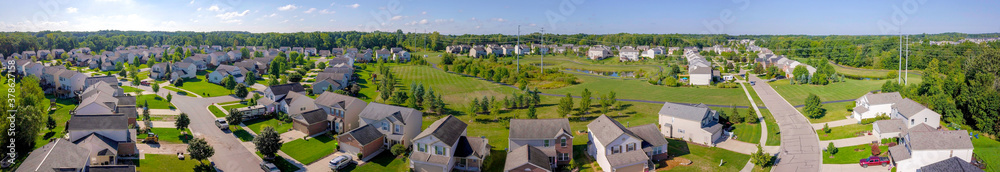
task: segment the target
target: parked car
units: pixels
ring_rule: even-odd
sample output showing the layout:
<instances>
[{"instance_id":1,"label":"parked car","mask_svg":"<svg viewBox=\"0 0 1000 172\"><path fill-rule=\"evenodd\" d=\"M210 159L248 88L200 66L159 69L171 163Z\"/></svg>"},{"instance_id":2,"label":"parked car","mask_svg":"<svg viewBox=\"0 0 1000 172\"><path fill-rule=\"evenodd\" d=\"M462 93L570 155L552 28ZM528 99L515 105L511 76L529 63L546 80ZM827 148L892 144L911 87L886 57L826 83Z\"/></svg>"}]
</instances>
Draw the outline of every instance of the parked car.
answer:
<instances>
[{"instance_id":1,"label":"parked car","mask_svg":"<svg viewBox=\"0 0 1000 172\"><path fill-rule=\"evenodd\" d=\"M215 122L216 126L224 130L228 129L229 126L226 120L227 119L216 119Z\"/></svg>"},{"instance_id":2,"label":"parked car","mask_svg":"<svg viewBox=\"0 0 1000 172\"><path fill-rule=\"evenodd\" d=\"M266 172L281 172L274 164L269 162L263 161L260 165L261 169L265 171Z\"/></svg>"},{"instance_id":3,"label":"parked car","mask_svg":"<svg viewBox=\"0 0 1000 172\"><path fill-rule=\"evenodd\" d=\"M337 157L336 157L329 162L329 165L331 169L336 169L338 170L343 168L353 163L353 159L350 156L346 155L341 155Z\"/></svg>"},{"instance_id":4,"label":"parked car","mask_svg":"<svg viewBox=\"0 0 1000 172\"><path fill-rule=\"evenodd\" d=\"M888 157L880 157L872 156L872 157L861 159L859 162L860 165L865 168L871 165L878 165L885 166L889 164L890 162Z\"/></svg>"}]
</instances>

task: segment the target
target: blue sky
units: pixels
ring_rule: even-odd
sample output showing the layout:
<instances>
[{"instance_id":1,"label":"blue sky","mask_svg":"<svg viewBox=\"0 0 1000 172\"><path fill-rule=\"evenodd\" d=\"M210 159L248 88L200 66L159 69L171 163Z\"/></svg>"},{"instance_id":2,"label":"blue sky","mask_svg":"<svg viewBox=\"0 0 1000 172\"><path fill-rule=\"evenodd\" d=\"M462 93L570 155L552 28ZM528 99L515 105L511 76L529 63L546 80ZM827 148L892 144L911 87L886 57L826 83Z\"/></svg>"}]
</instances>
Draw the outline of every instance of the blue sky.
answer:
<instances>
[{"instance_id":1,"label":"blue sky","mask_svg":"<svg viewBox=\"0 0 1000 172\"><path fill-rule=\"evenodd\" d=\"M915 0L764 1L752 0L656 1L541 0L475 1L357 0L302 0L280 1L228 0L42 0L35 1L0 0L0 4L7 9L0 11L0 31L34 31L45 30L90 31L98 30L189 31L309 32L314 31L393 31L400 29L409 32L438 31L445 34L515 34L519 24L523 33L537 32L544 28L546 32L567 34L584 33L599 34L620 33L767 34L804 34L817 35L840 34L860 35L879 34L895 34L901 27L903 33L940 33L944 32L987 33L1000 32L1000 9L1000 1L971 0L967 1Z\"/></svg>"}]
</instances>

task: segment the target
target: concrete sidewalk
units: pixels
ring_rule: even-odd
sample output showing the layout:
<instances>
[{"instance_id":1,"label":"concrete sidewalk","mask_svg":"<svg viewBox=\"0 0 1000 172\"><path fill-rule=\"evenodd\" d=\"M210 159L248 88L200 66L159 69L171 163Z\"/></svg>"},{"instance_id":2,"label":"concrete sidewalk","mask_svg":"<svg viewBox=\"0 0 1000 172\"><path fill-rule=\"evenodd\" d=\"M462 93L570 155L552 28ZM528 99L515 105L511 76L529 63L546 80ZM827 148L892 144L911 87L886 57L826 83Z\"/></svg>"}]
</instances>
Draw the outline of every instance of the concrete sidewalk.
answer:
<instances>
[{"instance_id":1,"label":"concrete sidewalk","mask_svg":"<svg viewBox=\"0 0 1000 172\"><path fill-rule=\"evenodd\" d=\"M834 127L843 126L854 124L858 124L860 122L859 121L852 118L848 118L846 119L840 120L822 123L813 123L811 124L814 129L819 129L823 128L825 124L828 124L830 128Z\"/></svg>"},{"instance_id":2,"label":"concrete sidewalk","mask_svg":"<svg viewBox=\"0 0 1000 172\"><path fill-rule=\"evenodd\" d=\"M749 155L757 151L756 144L752 143L748 143L732 139L729 139L729 137L724 137L719 139L722 140L716 144L716 147L740 153Z\"/></svg>"},{"instance_id":3,"label":"concrete sidewalk","mask_svg":"<svg viewBox=\"0 0 1000 172\"><path fill-rule=\"evenodd\" d=\"M891 170L892 166L881 167L883 166L872 166L865 168L857 164L823 164L821 170L824 172L886 172Z\"/></svg>"},{"instance_id":4,"label":"concrete sidewalk","mask_svg":"<svg viewBox=\"0 0 1000 172\"><path fill-rule=\"evenodd\" d=\"M175 109L149 109L150 113L150 115L180 115L181 112L179 110ZM143 110L141 108L137 108L137 113L141 115Z\"/></svg>"}]
</instances>

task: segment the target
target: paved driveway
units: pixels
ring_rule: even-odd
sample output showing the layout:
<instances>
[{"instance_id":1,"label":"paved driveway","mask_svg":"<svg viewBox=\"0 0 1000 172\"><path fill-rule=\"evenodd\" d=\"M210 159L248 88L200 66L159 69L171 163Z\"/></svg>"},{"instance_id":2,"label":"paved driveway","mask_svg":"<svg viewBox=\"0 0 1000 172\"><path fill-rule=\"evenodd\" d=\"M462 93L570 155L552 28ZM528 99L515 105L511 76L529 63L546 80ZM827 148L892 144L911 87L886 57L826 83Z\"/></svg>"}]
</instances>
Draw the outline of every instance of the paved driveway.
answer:
<instances>
[{"instance_id":1,"label":"paved driveway","mask_svg":"<svg viewBox=\"0 0 1000 172\"><path fill-rule=\"evenodd\" d=\"M818 138L809 121L790 104L783 98L765 81L760 79L755 76L751 76L751 81L757 81L753 88L774 117L779 126L781 134L781 149L778 154L777 163L773 170L778 172L793 171L819 171L822 164Z\"/></svg>"},{"instance_id":2,"label":"paved driveway","mask_svg":"<svg viewBox=\"0 0 1000 172\"><path fill-rule=\"evenodd\" d=\"M203 98L199 98L184 96L180 96L173 92L169 94L175 94L172 103L191 118L190 128L196 137L205 138L209 144L213 146L215 153L211 159L216 163L216 167L223 171L240 172L263 171L258 168L258 164L262 161L255 154L247 150L237 138L228 131L224 132L215 126L214 122L215 116L208 111L207 107L213 103L229 102L239 100L231 96L226 96Z\"/></svg>"}]
</instances>

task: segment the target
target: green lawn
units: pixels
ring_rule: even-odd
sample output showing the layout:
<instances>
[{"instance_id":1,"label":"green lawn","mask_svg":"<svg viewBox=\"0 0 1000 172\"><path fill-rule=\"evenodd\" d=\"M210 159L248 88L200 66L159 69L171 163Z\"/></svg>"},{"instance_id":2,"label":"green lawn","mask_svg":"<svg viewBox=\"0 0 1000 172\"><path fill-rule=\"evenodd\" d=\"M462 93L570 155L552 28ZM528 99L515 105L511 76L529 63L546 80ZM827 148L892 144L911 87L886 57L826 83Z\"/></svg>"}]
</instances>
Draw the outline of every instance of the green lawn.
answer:
<instances>
[{"instance_id":1,"label":"green lawn","mask_svg":"<svg viewBox=\"0 0 1000 172\"><path fill-rule=\"evenodd\" d=\"M217 117L220 118L226 117L227 114L225 113L217 107L215 106L209 106L209 109L212 114Z\"/></svg>"},{"instance_id":2,"label":"green lawn","mask_svg":"<svg viewBox=\"0 0 1000 172\"><path fill-rule=\"evenodd\" d=\"M199 75L195 78L185 80L184 84L179 88L193 92L195 94L201 95L204 97L211 97L229 95L231 91L222 86L212 83L208 82L204 75Z\"/></svg>"},{"instance_id":3,"label":"green lawn","mask_svg":"<svg viewBox=\"0 0 1000 172\"><path fill-rule=\"evenodd\" d=\"M617 61L616 58L606 58L609 59L616 59L614 60L607 60L595 61L584 58L564 55L546 55L544 58L545 68L556 67L560 68L581 69L600 71L637 71L641 69L646 72L656 72L660 70L660 67L667 68L662 63L647 61L622 63ZM540 64L543 60L540 55L529 55L525 56L522 56L521 65Z\"/></svg>"},{"instance_id":4,"label":"green lawn","mask_svg":"<svg viewBox=\"0 0 1000 172\"><path fill-rule=\"evenodd\" d=\"M413 66L408 65L404 66L392 66L391 69L397 78L401 78L400 89L408 89L410 83L422 83L432 88L435 92L443 95L443 99L447 103L453 102L457 103L470 101L474 98L481 98L484 96L500 96L508 95L516 91L516 89L473 78L445 72L428 66ZM377 93L373 93L372 97L378 97Z\"/></svg>"},{"instance_id":5,"label":"green lawn","mask_svg":"<svg viewBox=\"0 0 1000 172\"><path fill-rule=\"evenodd\" d=\"M831 156L828 151L823 151L823 164L857 164L860 159L867 158L872 156L872 152L870 144L863 144L859 145L840 147L839 146L837 154ZM888 150L887 146L879 146L880 156L888 156L887 152ZM826 145L823 145L822 149L826 149Z\"/></svg>"},{"instance_id":6,"label":"green lawn","mask_svg":"<svg viewBox=\"0 0 1000 172\"><path fill-rule=\"evenodd\" d=\"M276 155L274 159L269 161L279 168L280 171L297 171L301 168L299 168L294 164L285 159L284 157ZM263 155L258 151L259 152L255 152L255 154L263 159Z\"/></svg>"},{"instance_id":7,"label":"green lawn","mask_svg":"<svg viewBox=\"0 0 1000 172\"><path fill-rule=\"evenodd\" d=\"M788 79L784 79L769 83L774 89L792 105L800 105L804 104L806 98L810 93L815 94L820 97L822 101L829 101L851 99L855 99L871 91L880 90L882 85L887 81L885 80L855 80L847 79L846 82L836 82L826 85L790 85ZM919 83L922 81L919 76L910 75L911 83ZM843 108L842 106L837 108Z\"/></svg>"},{"instance_id":8,"label":"green lawn","mask_svg":"<svg viewBox=\"0 0 1000 172\"><path fill-rule=\"evenodd\" d=\"M293 127L291 123L284 123L273 118L264 118L262 119L257 119L248 121L244 121L244 125L245 123L250 129L254 131L255 134L260 134L264 126L271 126L275 128L275 129L278 133L282 133L286 132Z\"/></svg>"},{"instance_id":9,"label":"green lawn","mask_svg":"<svg viewBox=\"0 0 1000 172\"><path fill-rule=\"evenodd\" d=\"M154 94L145 94L147 95L142 95L137 97L136 99L136 103L141 106L147 103L150 109L175 109L175 108L172 104L172 103L166 101L166 99Z\"/></svg>"},{"instance_id":10,"label":"green lawn","mask_svg":"<svg viewBox=\"0 0 1000 172\"><path fill-rule=\"evenodd\" d=\"M237 127L232 133L243 142L249 142L253 140L254 136L245 130L244 131L241 127Z\"/></svg>"},{"instance_id":11,"label":"green lawn","mask_svg":"<svg viewBox=\"0 0 1000 172\"><path fill-rule=\"evenodd\" d=\"M134 87L128 86L121 86L122 89L123 87L123 92L126 93L130 94L134 94L135 91L140 91L140 92L143 90Z\"/></svg>"},{"instance_id":12,"label":"green lawn","mask_svg":"<svg viewBox=\"0 0 1000 172\"><path fill-rule=\"evenodd\" d=\"M160 171L165 172L188 171L193 171L196 166L200 164L198 161L188 158L184 160L178 159L176 155L145 154L145 159L139 159L136 167L136 171L149 172L158 172ZM210 162L206 161L203 163L207 164Z\"/></svg>"},{"instance_id":13,"label":"green lawn","mask_svg":"<svg viewBox=\"0 0 1000 172\"><path fill-rule=\"evenodd\" d=\"M226 104L230 104L239 103L242 101L240 100L235 100L237 101L231 101L229 102L217 103L221 105Z\"/></svg>"},{"instance_id":14,"label":"green lawn","mask_svg":"<svg viewBox=\"0 0 1000 172\"><path fill-rule=\"evenodd\" d=\"M380 171L386 171L384 172L393 171L409 171L407 158L397 158L387 151L384 151L372 159L367 163L361 166L357 166L353 165L349 166L344 169L346 171L373 171L371 172ZM495 156L491 156L487 158L498 158Z\"/></svg>"},{"instance_id":15,"label":"green lawn","mask_svg":"<svg viewBox=\"0 0 1000 172\"><path fill-rule=\"evenodd\" d=\"M848 119L846 118L852 114L847 111L846 105L850 105L853 107L855 104L853 100L848 102L842 102L826 104L822 104L822 108L826 109L826 114L819 118L806 118L812 123L822 123L834 121ZM801 108L797 108L798 111L804 113L804 107L799 107Z\"/></svg>"},{"instance_id":16,"label":"green lawn","mask_svg":"<svg viewBox=\"0 0 1000 172\"><path fill-rule=\"evenodd\" d=\"M298 139L290 142L284 143L281 149L282 151L301 163L310 164L334 152L337 146L337 140L326 135L321 135L321 136L309 139L309 140Z\"/></svg>"},{"instance_id":17,"label":"green lawn","mask_svg":"<svg viewBox=\"0 0 1000 172\"><path fill-rule=\"evenodd\" d=\"M590 90L595 95L602 95L611 90L615 91L618 99L633 99L642 100L663 101L681 103L700 103L722 105L732 105L749 106L749 102L743 90L738 88L720 89L721 88L673 87L669 87L652 85L645 81L641 80L631 80L613 79L587 75L576 75L579 79L584 80L579 84L556 89L549 89L539 90L545 93L564 95L568 93L579 96L585 88Z\"/></svg>"},{"instance_id":18,"label":"green lawn","mask_svg":"<svg viewBox=\"0 0 1000 172\"><path fill-rule=\"evenodd\" d=\"M198 97L192 94L194 93L186 93L188 92L175 88L177 87L169 86L165 86L167 87L162 87L162 88L176 92L179 94L184 95L191 97Z\"/></svg>"},{"instance_id":19,"label":"green lawn","mask_svg":"<svg viewBox=\"0 0 1000 172\"><path fill-rule=\"evenodd\" d=\"M144 72L140 72L136 75L139 75L137 76L140 81L146 79L150 78L149 77L150 72L148 71L142 71Z\"/></svg>"},{"instance_id":20,"label":"green lawn","mask_svg":"<svg viewBox=\"0 0 1000 172\"><path fill-rule=\"evenodd\" d=\"M831 127L831 133L823 133L822 129L816 130L816 134L817 132L820 140L835 140L839 139L852 138L857 136L856 133L862 132L866 133L872 131L872 124L863 125L859 124L853 124L849 125L836 127Z\"/></svg>"},{"instance_id":21,"label":"green lawn","mask_svg":"<svg viewBox=\"0 0 1000 172\"><path fill-rule=\"evenodd\" d=\"M767 140L765 145L768 146L780 146L781 138L780 133L780 129L771 113L766 109L761 109L760 111L764 117L765 124L767 125L768 129L768 135Z\"/></svg>"},{"instance_id":22,"label":"green lawn","mask_svg":"<svg viewBox=\"0 0 1000 172\"><path fill-rule=\"evenodd\" d=\"M736 137L736 141L737 140L749 143L759 143L761 136L761 128L760 124L738 123L740 124L734 124L733 127L736 128L732 131Z\"/></svg>"},{"instance_id":23,"label":"green lawn","mask_svg":"<svg viewBox=\"0 0 1000 172\"><path fill-rule=\"evenodd\" d=\"M188 140L192 139L192 135L191 134L190 129L185 129L186 133L187 134L181 135L180 131L175 128L151 128L151 132L155 133L159 137L159 141L161 142L178 143L187 143Z\"/></svg>"},{"instance_id":24,"label":"green lawn","mask_svg":"<svg viewBox=\"0 0 1000 172\"><path fill-rule=\"evenodd\" d=\"M237 108L248 107L247 105L243 104L236 104L232 105L222 106L223 109L227 110Z\"/></svg>"},{"instance_id":25,"label":"green lawn","mask_svg":"<svg viewBox=\"0 0 1000 172\"><path fill-rule=\"evenodd\" d=\"M978 138L973 138L972 141L974 148L973 152L978 156L979 160L984 160L987 165L987 169L984 171L1000 171L1000 153L1000 143L996 140L991 139L982 135Z\"/></svg>"},{"instance_id":26,"label":"green lawn","mask_svg":"<svg viewBox=\"0 0 1000 172\"><path fill-rule=\"evenodd\" d=\"M58 99L56 102L55 110L48 112L48 115L52 116L56 123L57 124L55 128L51 130L45 129L46 128L41 129L38 137L36 137L35 146L36 149L43 146L48 143L49 139L57 137L62 137L64 133L66 122L71 118L70 111L75 110L77 104L75 100L65 99ZM0 84L0 85L4 85L2 90L6 90L7 84Z\"/></svg>"},{"instance_id":27,"label":"green lawn","mask_svg":"<svg viewBox=\"0 0 1000 172\"><path fill-rule=\"evenodd\" d=\"M668 153L673 156L684 158L692 161L693 163L688 166L677 166L671 169L671 171L740 171L750 158L750 156L715 147L705 147L694 144L689 144L683 140L669 139ZM719 166L720 162L724 162L722 166Z\"/></svg>"},{"instance_id":28,"label":"green lawn","mask_svg":"<svg viewBox=\"0 0 1000 172\"><path fill-rule=\"evenodd\" d=\"M354 80L359 84L360 88L361 86L361 91L359 91L358 97L363 100L367 102L372 102L378 95L378 93L371 79L372 79L371 74L374 69L371 64L367 69L359 69L355 71L357 79Z\"/></svg>"}]
</instances>

